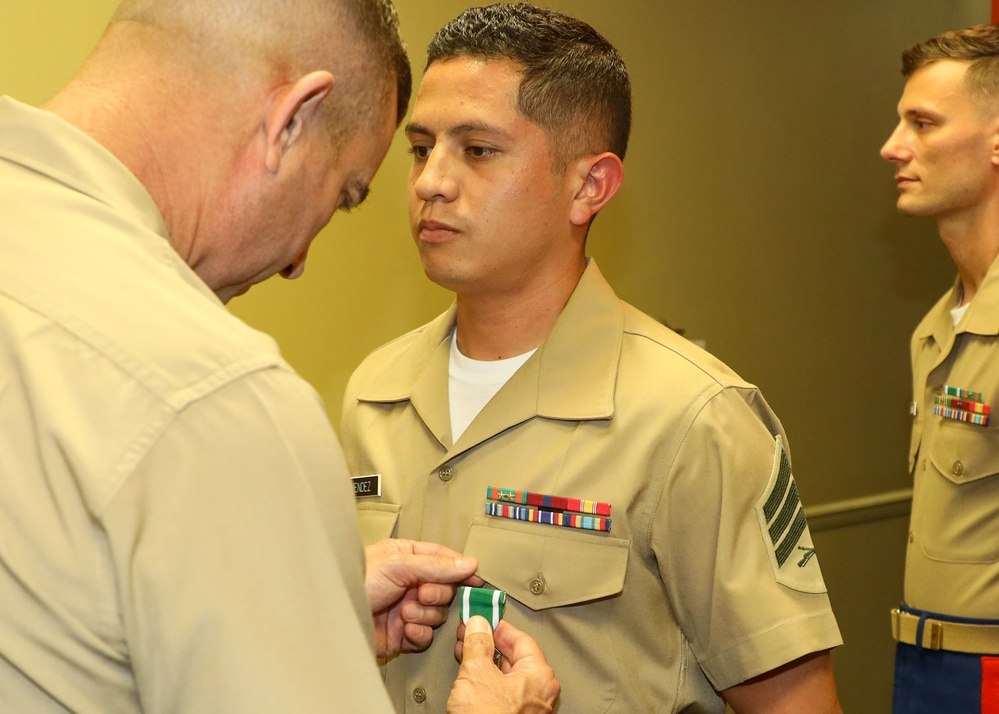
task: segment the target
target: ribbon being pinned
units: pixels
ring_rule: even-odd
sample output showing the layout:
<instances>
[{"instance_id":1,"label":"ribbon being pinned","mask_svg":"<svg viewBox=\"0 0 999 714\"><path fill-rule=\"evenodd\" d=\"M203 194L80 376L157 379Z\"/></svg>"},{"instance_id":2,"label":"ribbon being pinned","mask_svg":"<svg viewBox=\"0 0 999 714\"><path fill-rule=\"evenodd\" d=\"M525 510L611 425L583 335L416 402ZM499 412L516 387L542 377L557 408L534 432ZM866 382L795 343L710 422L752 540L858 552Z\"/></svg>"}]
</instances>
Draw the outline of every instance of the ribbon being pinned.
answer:
<instances>
[{"instance_id":1,"label":"ribbon being pinned","mask_svg":"<svg viewBox=\"0 0 999 714\"><path fill-rule=\"evenodd\" d=\"M467 586L460 586L458 592L459 611L462 622L467 624L470 617L477 615L485 617L490 623L491 627L495 630L503 616L506 602L506 593L500 590Z\"/></svg>"}]
</instances>

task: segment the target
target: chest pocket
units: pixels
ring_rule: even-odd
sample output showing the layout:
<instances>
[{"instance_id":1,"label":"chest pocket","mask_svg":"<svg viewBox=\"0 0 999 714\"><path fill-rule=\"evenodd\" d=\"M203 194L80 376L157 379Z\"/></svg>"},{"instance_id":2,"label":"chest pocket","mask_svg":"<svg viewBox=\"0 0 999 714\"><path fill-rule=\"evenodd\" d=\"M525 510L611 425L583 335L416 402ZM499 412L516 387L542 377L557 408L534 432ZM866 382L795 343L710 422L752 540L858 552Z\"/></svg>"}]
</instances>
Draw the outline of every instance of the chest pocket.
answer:
<instances>
[{"instance_id":1,"label":"chest pocket","mask_svg":"<svg viewBox=\"0 0 999 714\"><path fill-rule=\"evenodd\" d=\"M401 508L398 504L367 502L362 501L356 504L359 523L364 546L368 546L380 540L391 537L395 534Z\"/></svg>"},{"instance_id":2,"label":"chest pocket","mask_svg":"<svg viewBox=\"0 0 999 714\"><path fill-rule=\"evenodd\" d=\"M478 558L480 576L527 607L535 611L587 602L621 593L624 585L630 541L605 537L587 533L575 533L570 530L552 526L522 526L495 523L495 519L479 516L474 519L464 553Z\"/></svg>"},{"instance_id":3,"label":"chest pocket","mask_svg":"<svg viewBox=\"0 0 999 714\"><path fill-rule=\"evenodd\" d=\"M630 541L555 526L502 522L500 518L474 517L464 552L478 559L478 574L490 584L507 592L509 598L504 618L534 637L561 678L563 689L559 711L575 714L604 714L619 697L618 689L625 663L616 655L614 623L623 616L617 609L620 598L613 597L624 589Z\"/></svg>"},{"instance_id":4,"label":"chest pocket","mask_svg":"<svg viewBox=\"0 0 999 714\"><path fill-rule=\"evenodd\" d=\"M992 563L999 560L999 428L993 426L985 427L944 419L939 425L927 459L917 467L923 469L920 498L920 503L915 506L922 521L918 526L922 532L923 550L927 557L945 562Z\"/></svg>"}]
</instances>

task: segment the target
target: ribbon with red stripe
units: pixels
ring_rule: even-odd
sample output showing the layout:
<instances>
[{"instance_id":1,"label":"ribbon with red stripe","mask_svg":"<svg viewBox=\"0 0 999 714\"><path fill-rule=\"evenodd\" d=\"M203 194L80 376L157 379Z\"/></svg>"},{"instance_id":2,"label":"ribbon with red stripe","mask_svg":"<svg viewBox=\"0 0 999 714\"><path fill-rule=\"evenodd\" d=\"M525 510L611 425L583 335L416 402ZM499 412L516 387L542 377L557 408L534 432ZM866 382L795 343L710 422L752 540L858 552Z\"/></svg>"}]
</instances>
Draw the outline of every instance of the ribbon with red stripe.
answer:
<instances>
[{"instance_id":1,"label":"ribbon with red stripe","mask_svg":"<svg viewBox=\"0 0 999 714\"><path fill-rule=\"evenodd\" d=\"M543 509L491 501L486 503L485 511L487 515L542 524L581 529L607 532L611 531L611 519L598 516L547 510Z\"/></svg>"},{"instance_id":2,"label":"ribbon with red stripe","mask_svg":"<svg viewBox=\"0 0 999 714\"><path fill-rule=\"evenodd\" d=\"M487 499L503 502L513 503L558 511L569 511L609 517L611 513L611 504L603 502L549 495L523 490L500 488L489 486L487 490Z\"/></svg>"}]
</instances>

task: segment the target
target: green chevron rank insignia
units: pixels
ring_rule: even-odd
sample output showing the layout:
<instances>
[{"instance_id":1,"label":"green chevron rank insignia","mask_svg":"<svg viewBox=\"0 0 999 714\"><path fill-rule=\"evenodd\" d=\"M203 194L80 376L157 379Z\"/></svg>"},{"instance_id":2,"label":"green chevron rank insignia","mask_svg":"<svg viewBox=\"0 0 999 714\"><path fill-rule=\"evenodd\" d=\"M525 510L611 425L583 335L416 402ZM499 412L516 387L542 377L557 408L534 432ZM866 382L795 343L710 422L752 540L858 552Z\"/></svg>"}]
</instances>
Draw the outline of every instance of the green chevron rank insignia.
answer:
<instances>
[{"instance_id":1,"label":"green chevron rank insignia","mask_svg":"<svg viewBox=\"0 0 999 714\"><path fill-rule=\"evenodd\" d=\"M502 618L506 602L506 592L499 590L466 586L460 586L457 594L460 616L463 623L467 624L470 617L476 615L485 616L494 631Z\"/></svg>"},{"instance_id":2,"label":"green chevron rank insignia","mask_svg":"<svg viewBox=\"0 0 999 714\"><path fill-rule=\"evenodd\" d=\"M779 435L775 440L773 467L765 491L756 504L756 509L763 539L775 578L780 583L795 590L812 593L825 593L826 589L818 563L804 512L793 476L790 463Z\"/></svg>"}]
</instances>

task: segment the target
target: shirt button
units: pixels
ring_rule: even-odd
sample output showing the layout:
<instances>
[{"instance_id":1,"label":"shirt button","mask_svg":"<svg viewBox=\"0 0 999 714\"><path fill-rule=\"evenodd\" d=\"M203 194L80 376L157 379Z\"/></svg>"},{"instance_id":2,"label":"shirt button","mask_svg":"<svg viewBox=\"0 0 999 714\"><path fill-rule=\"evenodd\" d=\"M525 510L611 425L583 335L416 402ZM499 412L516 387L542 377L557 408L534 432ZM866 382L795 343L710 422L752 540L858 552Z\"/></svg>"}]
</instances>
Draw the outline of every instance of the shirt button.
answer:
<instances>
[{"instance_id":1,"label":"shirt button","mask_svg":"<svg viewBox=\"0 0 999 714\"><path fill-rule=\"evenodd\" d=\"M413 698L416 703L421 704L425 701L427 697L426 690L422 687L418 687L413 690Z\"/></svg>"},{"instance_id":2,"label":"shirt button","mask_svg":"<svg viewBox=\"0 0 999 714\"><path fill-rule=\"evenodd\" d=\"M962 475L964 471L964 467L961 461L959 459L953 463L952 470L953 474L958 476Z\"/></svg>"},{"instance_id":3,"label":"shirt button","mask_svg":"<svg viewBox=\"0 0 999 714\"><path fill-rule=\"evenodd\" d=\"M449 482L453 478L454 474L453 468L449 467L443 467L438 470L438 474L437 474L441 481L445 482Z\"/></svg>"},{"instance_id":4,"label":"shirt button","mask_svg":"<svg viewBox=\"0 0 999 714\"><path fill-rule=\"evenodd\" d=\"M910 543L914 543L914 535L913 531L910 530L908 534L908 539Z\"/></svg>"},{"instance_id":5,"label":"shirt button","mask_svg":"<svg viewBox=\"0 0 999 714\"><path fill-rule=\"evenodd\" d=\"M925 471L927 468L927 459L925 456L922 460L922 469Z\"/></svg>"},{"instance_id":6,"label":"shirt button","mask_svg":"<svg viewBox=\"0 0 999 714\"><path fill-rule=\"evenodd\" d=\"M545 592L546 586L545 582L541 578L536 578L530 581L529 586L530 591L535 595L539 595Z\"/></svg>"}]
</instances>

